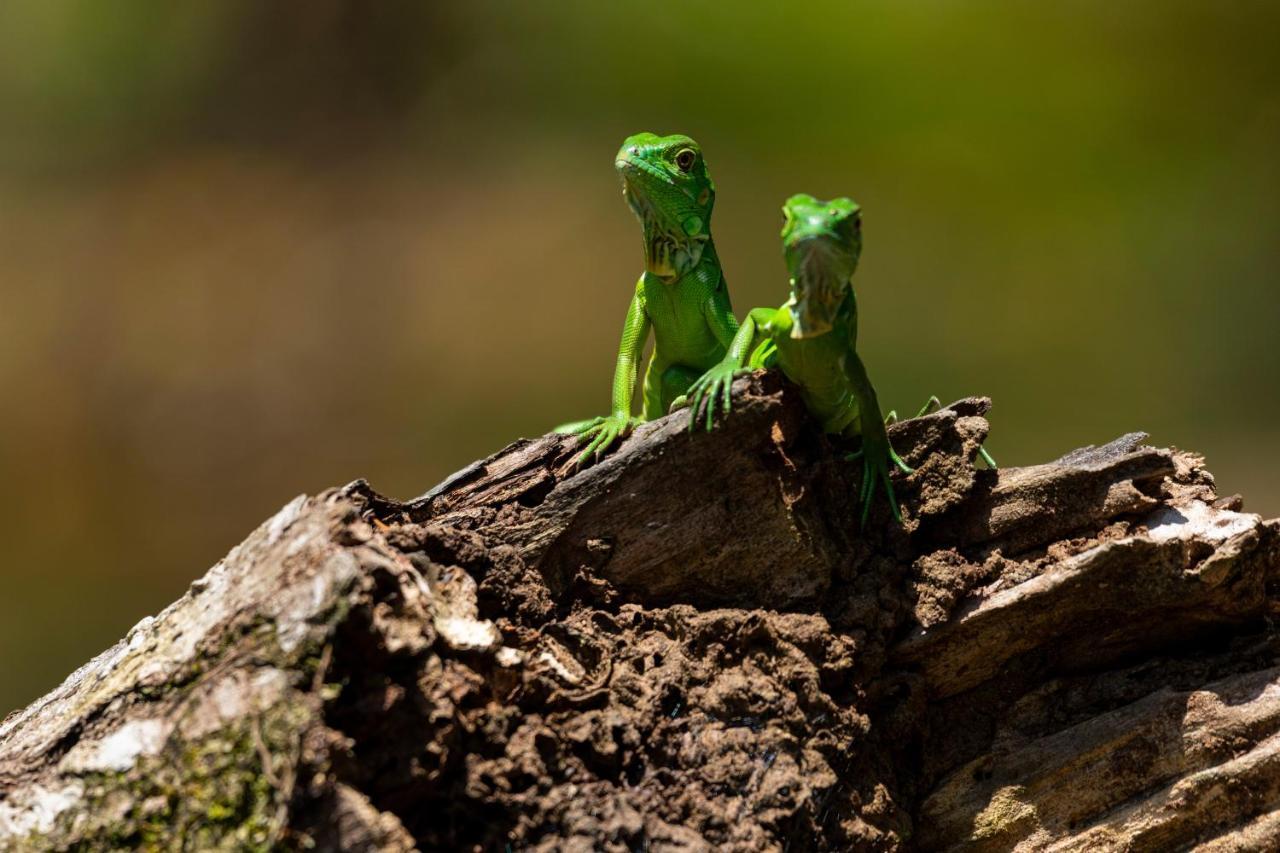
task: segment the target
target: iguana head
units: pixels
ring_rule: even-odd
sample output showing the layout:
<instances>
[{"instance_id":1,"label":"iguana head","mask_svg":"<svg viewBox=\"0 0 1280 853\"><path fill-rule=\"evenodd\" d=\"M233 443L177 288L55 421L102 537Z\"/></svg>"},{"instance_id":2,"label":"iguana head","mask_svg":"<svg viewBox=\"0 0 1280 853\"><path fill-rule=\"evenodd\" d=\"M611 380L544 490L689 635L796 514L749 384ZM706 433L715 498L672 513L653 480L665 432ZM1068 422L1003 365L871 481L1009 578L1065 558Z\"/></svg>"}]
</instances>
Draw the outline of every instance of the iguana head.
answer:
<instances>
[{"instance_id":1,"label":"iguana head","mask_svg":"<svg viewBox=\"0 0 1280 853\"><path fill-rule=\"evenodd\" d=\"M710 238L710 216L714 204L715 190L699 147L695 141L684 135L658 136L650 132L627 137L617 155L615 165L622 180L624 196L643 225L645 245L646 271L664 279L675 280L691 270L697 265Z\"/></svg>"},{"instance_id":2,"label":"iguana head","mask_svg":"<svg viewBox=\"0 0 1280 853\"><path fill-rule=\"evenodd\" d=\"M785 220L781 235L792 288L791 299L788 304L793 320L791 338L810 338L831 330L841 305L850 292L852 276L857 266L862 245L860 207L848 197L822 202L809 195L801 194L790 197L783 206Z\"/></svg>"}]
</instances>

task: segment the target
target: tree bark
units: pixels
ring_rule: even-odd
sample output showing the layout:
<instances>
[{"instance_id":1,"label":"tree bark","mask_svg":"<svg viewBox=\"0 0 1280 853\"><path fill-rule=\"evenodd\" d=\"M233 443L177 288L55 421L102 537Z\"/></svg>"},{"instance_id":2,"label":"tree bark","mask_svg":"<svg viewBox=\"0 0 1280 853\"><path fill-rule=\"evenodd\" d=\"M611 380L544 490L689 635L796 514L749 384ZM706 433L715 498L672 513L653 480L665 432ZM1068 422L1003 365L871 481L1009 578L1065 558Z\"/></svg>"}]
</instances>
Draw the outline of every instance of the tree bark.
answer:
<instances>
[{"instance_id":1,"label":"tree bark","mask_svg":"<svg viewBox=\"0 0 1280 853\"><path fill-rule=\"evenodd\" d=\"M860 464L817 428L779 377L765 372L737 381L733 414L711 433L686 431L686 412L644 425L596 465L574 469L575 439L553 435L517 442L407 503L383 497L363 482L290 502L169 607L67 678L60 688L0 723L0 849L660 850L1060 850L1275 849L1280 846L1280 640L1271 625L1280 574L1280 523L1242 512L1239 498L1219 499L1199 456L1145 446L1137 433L1033 467L988 471L973 464L987 430L987 400L974 398L890 428L892 442L916 472L896 480L905 523L895 526L881 500L864 529L858 525Z\"/></svg>"}]
</instances>

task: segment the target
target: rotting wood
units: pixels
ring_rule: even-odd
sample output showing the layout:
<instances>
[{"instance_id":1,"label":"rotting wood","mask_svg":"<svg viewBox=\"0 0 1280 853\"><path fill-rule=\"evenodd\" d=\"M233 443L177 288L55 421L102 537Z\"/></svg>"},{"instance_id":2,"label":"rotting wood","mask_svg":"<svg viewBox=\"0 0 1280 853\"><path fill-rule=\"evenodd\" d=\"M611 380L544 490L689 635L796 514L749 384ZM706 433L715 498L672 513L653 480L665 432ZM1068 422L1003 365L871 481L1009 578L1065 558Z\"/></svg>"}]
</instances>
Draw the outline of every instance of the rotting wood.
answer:
<instances>
[{"instance_id":1,"label":"rotting wood","mask_svg":"<svg viewBox=\"0 0 1280 853\"><path fill-rule=\"evenodd\" d=\"M759 374L737 381L734 415L710 434L686 432L686 413L645 425L596 466L573 470L574 440L556 435L516 442L412 501L395 502L363 483L290 502L168 608L69 677L61 687L0 723L0 849L170 847L179 839L194 848L649 850L1060 850L1275 849L1280 843L1280 642L1270 624L1279 607L1280 525L1241 511L1239 499L1219 499L1199 457L1148 446L1137 433L1036 466L990 472L974 466L989 403L977 397L891 428L891 438L917 473L897 480L907 519L899 529L878 506L865 531L857 528L857 465L818 431L777 375Z\"/></svg>"}]
</instances>

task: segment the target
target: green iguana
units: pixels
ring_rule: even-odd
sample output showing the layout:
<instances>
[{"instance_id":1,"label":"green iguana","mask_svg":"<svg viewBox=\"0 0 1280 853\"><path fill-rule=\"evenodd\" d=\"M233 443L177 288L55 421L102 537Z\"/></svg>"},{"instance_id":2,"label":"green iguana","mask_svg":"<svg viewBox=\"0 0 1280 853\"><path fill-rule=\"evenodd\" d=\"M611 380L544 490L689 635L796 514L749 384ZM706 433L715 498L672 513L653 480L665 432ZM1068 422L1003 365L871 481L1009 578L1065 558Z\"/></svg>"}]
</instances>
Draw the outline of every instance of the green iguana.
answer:
<instances>
[{"instance_id":1,"label":"green iguana","mask_svg":"<svg viewBox=\"0 0 1280 853\"><path fill-rule=\"evenodd\" d=\"M613 382L611 415L557 426L556 432L580 434L588 444L576 463L604 453L615 440L627 434L634 425L662 416L699 376L723 359L738 327L709 228L716 193L698 144L686 136L643 133L625 139L615 161L626 199L643 226L645 266L626 315ZM642 414L637 418L631 411L638 362L651 328L656 342L644 377Z\"/></svg>"},{"instance_id":2,"label":"green iguana","mask_svg":"<svg viewBox=\"0 0 1280 853\"><path fill-rule=\"evenodd\" d=\"M862 243L860 207L850 199L840 198L825 202L804 194L791 197L784 205L783 249L790 276L791 298L780 308L754 308L738 331L724 359L692 384L689 393L691 430L695 425L704 402L707 430L711 429L717 401L729 413L732 380L741 370L751 352L751 367L776 366L799 388L804 402L826 432L861 438L863 470L860 498L864 525L877 483L883 484L895 519L901 519L889 474L891 464L910 474L911 470L890 446L876 394L856 350L857 308L851 280L859 260Z\"/></svg>"}]
</instances>

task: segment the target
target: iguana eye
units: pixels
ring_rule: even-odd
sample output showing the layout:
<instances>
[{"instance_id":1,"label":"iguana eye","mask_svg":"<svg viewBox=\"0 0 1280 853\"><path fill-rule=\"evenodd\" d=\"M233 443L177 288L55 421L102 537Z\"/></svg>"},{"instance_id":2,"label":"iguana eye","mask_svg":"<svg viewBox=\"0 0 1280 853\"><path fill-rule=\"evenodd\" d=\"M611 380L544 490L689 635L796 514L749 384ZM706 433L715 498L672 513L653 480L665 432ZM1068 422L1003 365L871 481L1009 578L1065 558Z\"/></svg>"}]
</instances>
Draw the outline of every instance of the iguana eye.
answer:
<instances>
[{"instance_id":1,"label":"iguana eye","mask_svg":"<svg viewBox=\"0 0 1280 853\"><path fill-rule=\"evenodd\" d=\"M693 150L685 148L681 150L676 154L675 163L682 172L689 172L692 168L696 160L696 154Z\"/></svg>"}]
</instances>

